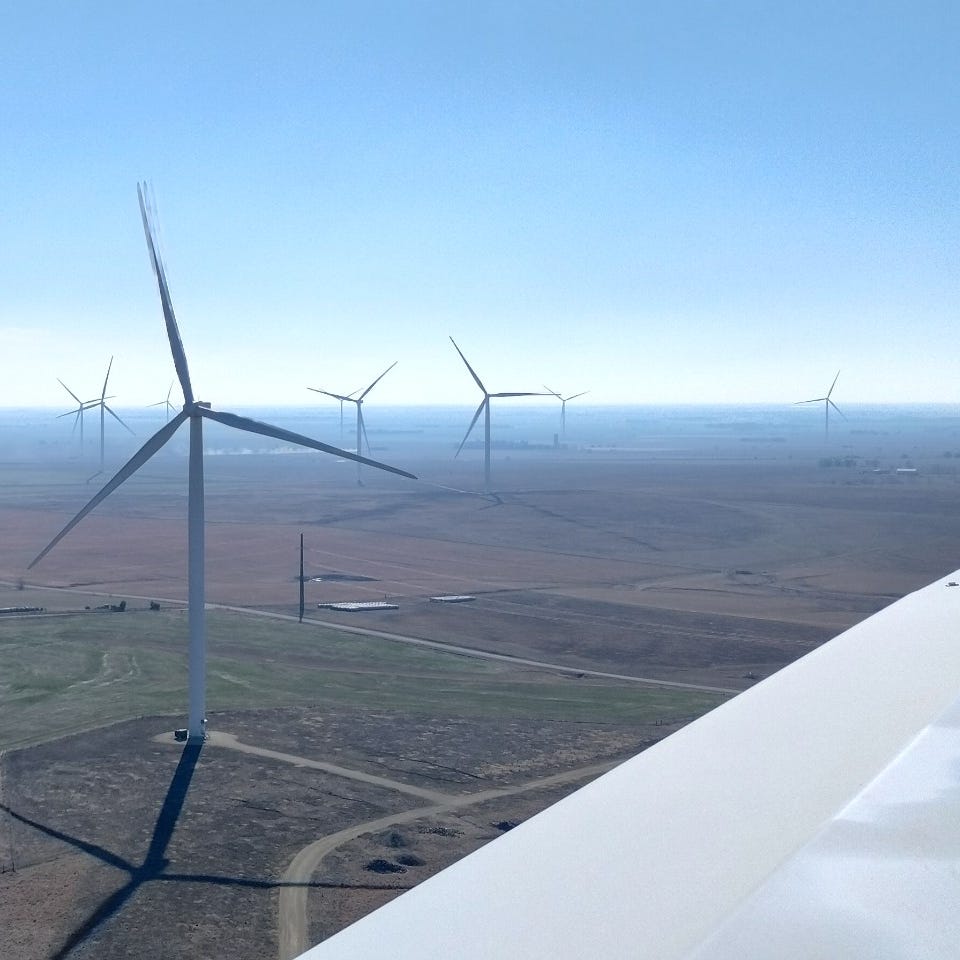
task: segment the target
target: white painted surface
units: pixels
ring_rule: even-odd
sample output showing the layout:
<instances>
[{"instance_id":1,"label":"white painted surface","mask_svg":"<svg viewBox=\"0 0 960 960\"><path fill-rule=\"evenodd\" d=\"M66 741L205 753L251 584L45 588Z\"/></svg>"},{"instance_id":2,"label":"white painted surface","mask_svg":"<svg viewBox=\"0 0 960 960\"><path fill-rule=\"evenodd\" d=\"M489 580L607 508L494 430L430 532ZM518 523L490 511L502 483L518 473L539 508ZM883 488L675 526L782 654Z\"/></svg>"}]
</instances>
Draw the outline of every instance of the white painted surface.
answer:
<instances>
[{"instance_id":1,"label":"white painted surface","mask_svg":"<svg viewBox=\"0 0 960 960\"><path fill-rule=\"evenodd\" d=\"M388 954L394 958L563 958L642 957L651 960L763 957L952 957L959 954L956 906L960 901L960 751L958 747L960 672L960 589L945 586L957 573L901 600L305 954L311 960L350 960Z\"/></svg>"}]
</instances>

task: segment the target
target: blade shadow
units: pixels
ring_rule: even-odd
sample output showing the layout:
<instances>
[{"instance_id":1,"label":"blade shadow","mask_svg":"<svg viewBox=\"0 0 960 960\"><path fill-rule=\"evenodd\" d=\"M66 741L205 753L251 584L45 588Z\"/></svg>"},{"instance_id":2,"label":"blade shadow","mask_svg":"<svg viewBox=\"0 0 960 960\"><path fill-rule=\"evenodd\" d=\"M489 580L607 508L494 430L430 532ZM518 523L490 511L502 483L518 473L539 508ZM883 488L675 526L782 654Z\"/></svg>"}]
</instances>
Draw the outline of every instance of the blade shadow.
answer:
<instances>
[{"instance_id":1,"label":"blade shadow","mask_svg":"<svg viewBox=\"0 0 960 960\"><path fill-rule=\"evenodd\" d=\"M405 884L372 884L316 881L295 882L199 873L165 873L170 862L166 854L183 809L202 746L188 743L184 748L157 817L149 845L142 864L136 865L100 845L83 840L21 814L0 802L0 808L17 821L128 874L127 881L103 900L52 956L50 960L64 960L112 917L117 915L143 884L154 881L207 884L262 890L289 888L302 888L377 891L403 891L411 888Z\"/></svg>"}]
</instances>

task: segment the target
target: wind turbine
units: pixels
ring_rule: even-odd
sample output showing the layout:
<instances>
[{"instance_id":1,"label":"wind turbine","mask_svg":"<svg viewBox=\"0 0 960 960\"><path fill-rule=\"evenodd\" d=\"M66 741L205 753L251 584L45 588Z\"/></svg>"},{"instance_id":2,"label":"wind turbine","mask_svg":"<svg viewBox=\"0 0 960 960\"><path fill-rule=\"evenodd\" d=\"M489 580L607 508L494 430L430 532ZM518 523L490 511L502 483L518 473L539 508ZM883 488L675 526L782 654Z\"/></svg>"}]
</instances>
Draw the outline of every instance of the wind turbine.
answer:
<instances>
[{"instance_id":1,"label":"wind turbine","mask_svg":"<svg viewBox=\"0 0 960 960\"><path fill-rule=\"evenodd\" d=\"M339 400L340 410L340 443L343 444L344 428L344 403L353 400L354 396L358 391L356 390L347 395L341 395L315 388L309 387L307 389Z\"/></svg>"},{"instance_id":2,"label":"wind turbine","mask_svg":"<svg viewBox=\"0 0 960 960\"><path fill-rule=\"evenodd\" d=\"M798 405L823 402L825 406L825 438L829 437L829 415L831 406L842 418L846 419L845 415L840 410L832 400L831 396L839 376L840 372L839 369L825 397L796 402L795 405Z\"/></svg>"},{"instance_id":3,"label":"wind turbine","mask_svg":"<svg viewBox=\"0 0 960 960\"><path fill-rule=\"evenodd\" d=\"M565 408L566 402L580 397L590 392L584 391L565 398L559 393L545 385L544 389L561 401L561 436L565 438Z\"/></svg>"},{"instance_id":4,"label":"wind turbine","mask_svg":"<svg viewBox=\"0 0 960 960\"><path fill-rule=\"evenodd\" d=\"M130 433L134 435L132 430L106 403L107 398L106 391L112 365L113 358L111 355L100 398L87 402L87 409L94 409L99 407L100 411L100 467L97 473L92 476L90 480L103 473L105 456L104 432L105 412L107 412Z\"/></svg>"},{"instance_id":5,"label":"wind turbine","mask_svg":"<svg viewBox=\"0 0 960 960\"><path fill-rule=\"evenodd\" d=\"M172 381L165 400L150 404L148 407L156 407L161 406L165 407L166 421L169 422L170 416L170 412L176 409L170 401L170 399L175 381Z\"/></svg>"},{"instance_id":6,"label":"wind turbine","mask_svg":"<svg viewBox=\"0 0 960 960\"><path fill-rule=\"evenodd\" d=\"M75 432L78 421L80 428L80 449L82 458L84 447L84 420L83 415L86 409L90 408L96 401L81 401L78 396L71 391L61 379L57 378L58 382L77 403L77 408L60 415L56 418L62 418L68 416L74 416L74 422L73 429Z\"/></svg>"},{"instance_id":7,"label":"wind turbine","mask_svg":"<svg viewBox=\"0 0 960 960\"><path fill-rule=\"evenodd\" d=\"M396 360L367 387L362 391L358 397L354 397L355 391L349 395L340 395L317 388L307 388L314 391L335 398L341 402L341 436L342 434L342 411L344 402L351 402L355 404L357 409L356 430L356 449L358 454L362 452L361 440L366 441L368 452L371 452L366 433L362 410L363 401L377 383L396 366ZM360 461L358 461L357 474L358 485L362 486Z\"/></svg>"},{"instance_id":8,"label":"wind turbine","mask_svg":"<svg viewBox=\"0 0 960 960\"><path fill-rule=\"evenodd\" d=\"M176 371L185 401L182 411L157 431L52 540L28 566L33 567L71 530L90 512L131 476L167 443L184 423L189 422L190 432L188 479L188 560L189 684L188 738L196 743L204 738L205 710L205 660L204 504L202 424L205 418L238 429L344 457L412 479L417 479L408 472L373 461L287 430L234 414L213 410L210 404L196 399L192 390L187 361L177 325L163 265L158 253L153 224L153 209L145 199L145 185L138 185L138 198L151 263L156 277L166 329Z\"/></svg>"},{"instance_id":9,"label":"wind turbine","mask_svg":"<svg viewBox=\"0 0 960 960\"><path fill-rule=\"evenodd\" d=\"M495 398L503 398L533 396L542 396L543 394L535 392L509 392L489 393L480 379L467 360L454 340L450 337L452 343L484 396L456 453L455 458L460 453L482 412L485 414L484 472L485 491L490 492L490 451L491 447L490 432L490 399Z\"/></svg>"}]
</instances>

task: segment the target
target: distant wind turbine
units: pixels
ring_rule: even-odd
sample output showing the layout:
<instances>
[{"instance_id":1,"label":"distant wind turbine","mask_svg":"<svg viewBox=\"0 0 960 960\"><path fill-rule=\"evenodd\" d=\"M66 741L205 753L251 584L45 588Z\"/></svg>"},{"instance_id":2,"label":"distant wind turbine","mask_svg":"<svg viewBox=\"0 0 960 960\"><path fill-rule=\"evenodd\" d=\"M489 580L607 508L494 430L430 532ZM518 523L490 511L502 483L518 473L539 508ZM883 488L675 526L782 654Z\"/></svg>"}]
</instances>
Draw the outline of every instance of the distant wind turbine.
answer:
<instances>
[{"instance_id":1,"label":"distant wind turbine","mask_svg":"<svg viewBox=\"0 0 960 960\"><path fill-rule=\"evenodd\" d=\"M565 437L565 408L566 402L580 397L590 392L585 391L566 397L562 397L561 394L545 385L544 389L550 394L561 400L561 437Z\"/></svg>"},{"instance_id":2,"label":"distant wind turbine","mask_svg":"<svg viewBox=\"0 0 960 960\"><path fill-rule=\"evenodd\" d=\"M834 389L840 373L839 369L830 388L824 397L801 401L796 402L795 405L818 403L823 402L825 413L825 438L829 437L829 417L831 406L842 418L847 419L831 398Z\"/></svg>"},{"instance_id":3,"label":"distant wind turbine","mask_svg":"<svg viewBox=\"0 0 960 960\"><path fill-rule=\"evenodd\" d=\"M175 412L176 408L170 401L175 381L172 381L166 397L164 400L147 405L150 407L156 407L161 406L165 407L166 421L169 422L171 410Z\"/></svg>"},{"instance_id":4,"label":"distant wind turbine","mask_svg":"<svg viewBox=\"0 0 960 960\"><path fill-rule=\"evenodd\" d=\"M358 454L362 453L362 440L366 442L368 453L371 452L369 443L366 433L362 410L363 401L377 383L396 366L397 361L395 361L365 389L357 396L353 396L359 391L354 391L348 395L341 395L317 388L307 388L313 391L339 400L341 405L341 435L342 437L343 413L343 403L348 402L355 403L357 412L356 423L356 449ZM357 484L362 486L360 462L358 460L357 475Z\"/></svg>"},{"instance_id":5,"label":"distant wind turbine","mask_svg":"<svg viewBox=\"0 0 960 960\"><path fill-rule=\"evenodd\" d=\"M344 403L353 401L360 388L353 391L346 395L341 395L326 391L321 390L317 388L308 387L309 390L333 397L339 401L340 415L340 443L343 444L344 440Z\"/></svg>"},{"instance_id":6,"label":"distant wind turbine","mask_svg":"<svg viewBox=\"0 0 960 960\"><path fill-rule=\"evenodd\" d=\"M308 390L332 397L339 401L340 411L340 443L343 444L344 432L344 403L353 400L356 394L360 390L355 390L346 395L341 395L326 391L317 388L307 387Z\"/></svg>"},{"instance_id":7,"label":"distant wind turbine","mask_svg":"<svg viewBox=\"0 0 960 960\"><path fill-rule=\"evenodd\" d=\"M81 401L77 395L61 380L57 378L58 382L64 388L77 404L77 408L60 415L56 418L61 418L69 416L74 416L73 430L75 433L78 422L80 427L80 449L82 458L84 447L84 412L97 401Z\"/></svg>"},{"instance_id":8,"label":"distant wind turbine","mask_svg":"<svg viewBox=\"0 0 960 960\"><path fill-rule=\"evenodd\" d=\"M484 396L454 457L458 457L481 414L485 414L484 474L485 490L489 493L491 480L490 456L491 444L490 417L490 399L495 398L503 398L533 396L543 396L537 392L507 392L489 393L483 383L475 372L454 340L450 337L452 343Z\"/></svg>"},{"instance_id":9,"label":"distant wind turbine","mask_svg":"<svg viewBox=\"0 0 960 960\"><path fill-rule=\"evenodd\" d=\"M103 473L105 460L104 423L104 413L107 412L133 436L135 432L107 405L106 400L111 398L107 398L106 391L112 365L113 357L111 357L109 363L103 386L102 392L100 397L86 404L86 409L94 409L99 407L100 411L100 467L98 472L88 479L91 479Z\"/></svg>"},{"instance_id":10,"label":"distant wind turbine","mask_svg":"<svg viewBox=\"0 0 960 960\"><path fill-rule=\"evenodd\" d=\"M150 259L156 278L169 342L178 379L182 388L185 403L181 412L154 434L54 538L28 566L33 567L80 521L142 466L168 442L185 422L190 423L190 446L188 476L188 555L189 687L188 738L196 743L204 738L205 710L205 663L204 501L202 424L207 419L248 432L266 436L365 463L370 466L413 479L413 475L397 468L373 461L287 430L234 414L215 411L209 403L195 399L190 380L187 361L177 325L163 265L158 253L153 222L153 210L145 198L145 185L138 185L138 198Z\"/></svg>"}]
</instances>

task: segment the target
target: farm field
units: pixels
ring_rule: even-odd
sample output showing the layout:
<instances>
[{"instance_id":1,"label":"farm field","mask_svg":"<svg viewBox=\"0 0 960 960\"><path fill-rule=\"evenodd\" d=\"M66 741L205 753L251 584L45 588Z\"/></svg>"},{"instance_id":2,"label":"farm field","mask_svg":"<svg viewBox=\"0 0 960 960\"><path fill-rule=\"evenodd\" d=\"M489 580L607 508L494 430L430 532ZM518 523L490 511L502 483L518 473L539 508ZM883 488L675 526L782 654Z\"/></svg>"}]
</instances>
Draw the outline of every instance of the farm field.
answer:
<instances>
[{"instance_id":1,"label":"farm field","mask_svg":"<svg viewBox=\"0 0 960 960\"><path fill-rule=\"evenodd\" d=\"M208 710L212 739L193 757L170 736L186 715L185 484L181 459L161 459L103 504L31 571L26 565L92 492L76 463L5 463L0 499L0 607L43 607L43 613L0 617L0 908L0 926L14 931L21 957L125 956L136 947L152 955L290 956L411 885L901 596L957 566L960 523L950 438L921 433L878 448L874 436L850 438L837 458L809 443L777 446L684 439L659 450L515 450L495 457L495 493L477 492L477 465L398 444L378 454L426 476L428 484L356 475L322 458L265 456L211 457L207 477ZM316 609L319 602L387 599L399 609L364 615ZM305 535L306 619L296 623L299 532ZM446 606L430 600L440 594L469 594L471 602ZM917 473L894 472L906 454Z\"/></svg>"}]
</instances>

